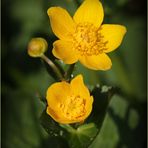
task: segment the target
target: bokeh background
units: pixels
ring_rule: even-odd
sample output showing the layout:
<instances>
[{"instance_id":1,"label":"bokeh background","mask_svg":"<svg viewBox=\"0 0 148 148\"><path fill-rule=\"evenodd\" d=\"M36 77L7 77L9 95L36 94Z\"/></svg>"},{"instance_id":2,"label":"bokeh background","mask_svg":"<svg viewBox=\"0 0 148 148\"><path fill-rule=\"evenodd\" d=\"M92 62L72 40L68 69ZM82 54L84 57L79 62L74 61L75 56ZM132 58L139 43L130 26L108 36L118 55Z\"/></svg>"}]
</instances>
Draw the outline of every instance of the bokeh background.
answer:
<instances>
[{"instance_id":1,"label":"bokeh background","mask_svg":"<svg viewBox=\"0 0 148 148\"><path fill-rule=\"evenodd\" d=\"M56 39L51 30L47 13L46 13L49 6L61 6L65 8L73 15L81 1L77 0L2 0L2 50L1 54L2 62L2 87L1 91L2 95L2 148L9 148L60 148L62 145L58 139L59 138L49 138L47 134L41 126L39 118L45 106L39 99L39 95L45 96L46 90L54 81L52 77L49 76L43 64L40 59L31 58L27 54L27 44L32 37L43 37L49 42L49 52L52 48L52 42ZM92 71L85 68L78 63L73 75L83 73L85 81L90 87L97 84L116 86L122 90L113 97L109 107L100 133L90 147L91 148L146 148L147 119L146 78L147 75L146 66L146 1L142 0L102 0L105 13L104 23L109 23L122 24L126 26L128 31L121 46L114 52L109 54L113 62L113 66L112 69L106 72L98 71Z\"/></svg>"}]
</instances>

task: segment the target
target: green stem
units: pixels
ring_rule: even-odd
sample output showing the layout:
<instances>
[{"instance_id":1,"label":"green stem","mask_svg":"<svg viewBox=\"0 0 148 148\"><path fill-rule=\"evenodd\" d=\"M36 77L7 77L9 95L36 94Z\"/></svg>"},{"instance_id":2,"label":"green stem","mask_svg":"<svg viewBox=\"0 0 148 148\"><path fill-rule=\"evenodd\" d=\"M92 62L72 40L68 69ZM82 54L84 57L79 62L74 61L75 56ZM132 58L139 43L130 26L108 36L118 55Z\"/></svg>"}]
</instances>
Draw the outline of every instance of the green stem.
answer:
<instances>
[{"instance_id":1,"label":"green stem","mask_svg":"<svg viewBox=\"0 0 148 148\"><path fill-rule=\"evenodd\" d=\"M80 0L75 0L76 3L78 7L82 4L78 1Z\"/></svg>"},{"instance_id":2,"label":"green stem","mask_svg":"<svg viewBox=\"0 0 148 148\"><path fill-rule=\"evenodd\" d=\"M60 80L63 80L64 78L62 74L58 68L48 57L43 54L41 57L53 70L57 76Z\"/></svg>"},{"instance_id":3,"label":"green stem","mask_svg":"<svg viewBox=\"0 0 148 148\"><path fill-rule=\"evenodd\" d=\"M71 126L67 124L59 124L60 126L70 133L76 133L76 129L75 129Z\"/></svg>"},{"instance_id":4,"label":"green stem","mask_svg":"<svg viewBox=\"0 0 148 148\"><path fill-rule=\"evenodd\" d=\"M75 63L73 64L71 64L68 69L64 76L66 80L67 79L70 79L72 74L75 67Z\"/></svg>"}]
</instances>

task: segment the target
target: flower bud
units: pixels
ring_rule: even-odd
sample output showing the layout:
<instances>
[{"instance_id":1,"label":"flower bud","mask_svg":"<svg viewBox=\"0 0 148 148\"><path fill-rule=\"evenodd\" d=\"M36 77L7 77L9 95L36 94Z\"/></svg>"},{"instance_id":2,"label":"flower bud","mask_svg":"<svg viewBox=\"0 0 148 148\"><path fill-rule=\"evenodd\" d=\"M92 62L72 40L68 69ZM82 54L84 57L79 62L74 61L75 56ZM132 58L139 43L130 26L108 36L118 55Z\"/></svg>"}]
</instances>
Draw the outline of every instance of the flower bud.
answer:
<instances>
[{"instance_id":1,"label":"flower bud","mask_svg":"<svg viewBox=\"0 0 148 148\"><path fill-rule=\"evenodd\" d=\"M47 41L45 39L41 38L32 38L28 45L28 54L32 57L41 57L47 49L48 45Z\"/></svg>"}]
</instances>

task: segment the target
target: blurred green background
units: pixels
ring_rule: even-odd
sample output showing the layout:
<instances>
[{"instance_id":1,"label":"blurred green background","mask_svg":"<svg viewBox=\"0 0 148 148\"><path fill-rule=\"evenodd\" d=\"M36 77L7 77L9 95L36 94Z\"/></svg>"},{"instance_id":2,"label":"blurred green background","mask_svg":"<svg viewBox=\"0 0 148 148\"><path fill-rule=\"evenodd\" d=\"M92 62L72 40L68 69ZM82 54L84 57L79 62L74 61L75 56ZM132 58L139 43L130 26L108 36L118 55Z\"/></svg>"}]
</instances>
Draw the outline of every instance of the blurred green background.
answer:
<instances>
[{"instance_id":1,"label":"blurred green background","mask_svg":"<svg viewBox=\"0 0 148 148\"><path fill-rule=\"evenodd\" d=\"M12 0L2 0L2 51L1 55L2 61L2 131L2 148L51 148L53 147L58 148L62 147L61 141L57 138L49 138L47 134L41 126L40 123L39 118L45 106L40 100L38 96L45 96L46 90L54 81L47 73L40 59L36 59L30 58L27 54L27 44L32 37L44 37L50 45L49 52L52 50L52 42L56 39L51 30L47 13L46 13L49 6L61 6L65 8L73 15L81 1L77 0ZM102 0L105 13L104 23L109 23L122 24L126 26L128 31L121 46L114 52L110 54L113 64L112 69L106 72L100 71L92 71L85 68L78 63L73 75L83 73L85 81L90 87L98 83L104 85L118 86L121 90L121 92L115 95L112 99L100 133L90 147L91 148L146 148L147 119L146 78L147 75L146 66L146 1L130 0Z\"/></svg>"}]
</instances>

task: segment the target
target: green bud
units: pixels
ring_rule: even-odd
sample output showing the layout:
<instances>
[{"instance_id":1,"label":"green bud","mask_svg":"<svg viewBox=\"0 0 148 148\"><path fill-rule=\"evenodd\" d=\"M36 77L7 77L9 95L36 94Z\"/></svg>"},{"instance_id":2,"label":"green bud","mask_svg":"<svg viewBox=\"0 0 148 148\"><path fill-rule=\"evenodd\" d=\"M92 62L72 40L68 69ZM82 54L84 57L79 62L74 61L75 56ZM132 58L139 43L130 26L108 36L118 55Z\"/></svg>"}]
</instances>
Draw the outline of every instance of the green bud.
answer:
<instances>
[{"instance_id":1,"label":"green bud","mask_svg":"<svg viewBox=\"0 0 148 148\"><path fill-rule=\"evenodd\" d=\"M46 40L42 38L32 38L28 45L28 54L32 57L41 57L45 52L47 50L48 44Z\"/></svg>"}]
</instances>

